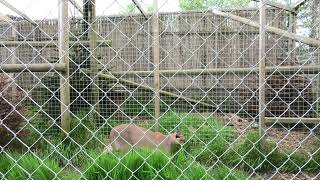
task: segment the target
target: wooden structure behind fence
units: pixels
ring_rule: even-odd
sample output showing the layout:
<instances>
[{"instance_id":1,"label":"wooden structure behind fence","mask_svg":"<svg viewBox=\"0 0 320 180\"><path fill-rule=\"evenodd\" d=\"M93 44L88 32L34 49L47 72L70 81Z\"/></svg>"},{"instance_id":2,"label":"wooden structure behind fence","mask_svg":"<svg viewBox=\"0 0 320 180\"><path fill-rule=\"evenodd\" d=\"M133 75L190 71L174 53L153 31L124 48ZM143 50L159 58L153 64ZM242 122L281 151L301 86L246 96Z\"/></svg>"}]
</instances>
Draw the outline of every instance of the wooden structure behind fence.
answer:
<instances>
[{"instance_id":1,"label":"wooden structure behind fence","mask_svg":"<svg viewBox=\"0 0 320 180\"><path fill-rule=\"evenodd\" d=\"M221 68L258 67L258 57L259 29L207 12L191 12L187 13L168 13L160 14L160 70L173 70ZM195 75L177 75L161 76L161 89L180 94L195 99L213 104L225 112L240 112L248 116L254 116L257 112L258 71L248 74L227 73L220 75L203 74ZM136 71L153 71L151 47L152 40L151 31L152 22L146 21L144 17L139 15L128 16L99 17L97 25L99 34L98 38L111 40L111 47L98 47L95 52L98 59L102 62L100 68L111 72ZM38 29L25 21L16 21L17 37L7 37L11 34L2 34L0 39L13 38L20 40L33 40L40 41L57 40L58 31L57 20L42 20ZM297 60L287 53L293 49L291 40L272 34L267 34L266 45L267 56L266 61L266 66L285 66L300 64ZM18 62L23 63L56 62L58 58L57 47L40 47L34 48L29 45L21 45L15 50ZM287 12L277 9L267 8L267 24L285 30L289 29ZM32 88L38 81L37 77L53 77L53 73L19 74L17 82L26 88ZM153 79L152 74L146 76L136 75L123 75L122 78L146 85L153 86ZM258 22L260 12L256 9L231 11L232 13ZM71 19L71 33L70 37L74 40L81 39L81 19ZM302 89L308 91L308 98L300 101L312 101L312 86ZM6 47L1 47L1 60L7 59L8 53ZM151 96L136 91L136 95L146 99ZM308 77L303 76L302 84L307 84ZM300 115L311 108L306 108ZM125 92L121 95L116 96L127 96ZM268 101L274 101L270 97ZM305 106L306 102L300 102ZM312 110L309 116L313 116Z\"/></svg>"}]
</instances>

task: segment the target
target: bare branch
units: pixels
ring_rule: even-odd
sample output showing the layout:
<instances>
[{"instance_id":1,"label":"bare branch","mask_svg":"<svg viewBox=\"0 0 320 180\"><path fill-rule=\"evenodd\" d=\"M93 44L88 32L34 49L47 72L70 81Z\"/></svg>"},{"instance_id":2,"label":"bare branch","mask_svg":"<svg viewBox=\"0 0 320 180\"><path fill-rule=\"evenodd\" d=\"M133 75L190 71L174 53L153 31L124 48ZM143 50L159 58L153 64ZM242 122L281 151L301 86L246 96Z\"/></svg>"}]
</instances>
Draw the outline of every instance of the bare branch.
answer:
<instances>
[{"instance_id":1,"label":"bare branch","mask_svg":"<svg viewBox=\"0 0 320 180\"><path fill-rule=\"evenodd\" d=\"M78 4L77 3L75 0L69 0L70 3L82 14L83 14L83 11L80 5Z\"/></svg>"},{"instance_id":2,"label":"bare branch","mask_svg":"<svg viewBox=\"0 0 320 180\"><path fill-rule=\"evenodd\" d=\"M310 38L286 31L275 27L270 26L266 26L266 31L282 36L296 41L299 42L313 46L318 47L320 46L320 41L316 39ZM249 19L245 18L229 13L223 12L216 10L212 10L213 13L217 15L233 19L234 20L245 24L253 27L258 28L260 27L259 23L253 21Z\"/></svg>"},{"instance_id":3,"label":"bare branch","mask_svg":"<svg viewBox=\"0 0 320 180\"><path fill-rule=\"evenodd\" d=\"M277 2L267 1L266 0L266 4L273 7L286 10L292 12L294 12L294 8L290 6L285 5ZM252 1L259 2L259 0L258 0L254 0Z\"/></svg>"},{"instance_id":4,"label":"bare branch","mask_svg":"<svg viewBox=\"0 0 320 180\"><path fill-rule=\"evenodd\" d=\"M146 13L140 5L136 0L132 0L132 1L141 13L145 18L147 20L148 19L146 15Z\"/></svg>"},{"instance_id":5,"label":"bare branch","mask_svg":"<svg viewBox=\"0 0 320 180\"><path fill-rule=\"evenodd\" d=\"M17 9L12 5L5 0L0 0L0 4L1 3L7 7L11 10L18 14L19 15L32 24L36 25L38 24L25 14Z\"/></svg>"}]
</instances>

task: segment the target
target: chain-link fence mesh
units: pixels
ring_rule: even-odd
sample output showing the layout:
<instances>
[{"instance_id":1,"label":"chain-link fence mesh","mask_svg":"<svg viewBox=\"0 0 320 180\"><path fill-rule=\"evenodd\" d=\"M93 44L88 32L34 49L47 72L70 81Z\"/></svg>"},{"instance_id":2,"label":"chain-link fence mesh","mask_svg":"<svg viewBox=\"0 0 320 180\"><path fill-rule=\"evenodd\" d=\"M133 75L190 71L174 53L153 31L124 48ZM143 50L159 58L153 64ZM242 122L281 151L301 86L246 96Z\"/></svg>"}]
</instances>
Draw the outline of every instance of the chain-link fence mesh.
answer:
<instances>
[{"instance_id":1,"label":"chain-link fence mesh","mask_svg":"<svg viewBox=\"0 0 320 180\"><path fill-rule=\"evenodd\" d=\"M43 2L39 0L19 1L1 1L0 34L0 148L0 175L2 179L216 179L320 179L319 100L319 73L320 69L319 45L319 0L298 1L293 0L263 1L259 6L259 1L239 0L177 0L173 1L115 0L110 1L96 0L63 0ZM264 6L267 29L258 30L263 22L259 16ZM265 77L261 83L262 60L261 56L265 61ZM265 36L265 52L261 47L259 39ZM265 97L259 95L260 90Z\"/></svg>"}]
</instances>

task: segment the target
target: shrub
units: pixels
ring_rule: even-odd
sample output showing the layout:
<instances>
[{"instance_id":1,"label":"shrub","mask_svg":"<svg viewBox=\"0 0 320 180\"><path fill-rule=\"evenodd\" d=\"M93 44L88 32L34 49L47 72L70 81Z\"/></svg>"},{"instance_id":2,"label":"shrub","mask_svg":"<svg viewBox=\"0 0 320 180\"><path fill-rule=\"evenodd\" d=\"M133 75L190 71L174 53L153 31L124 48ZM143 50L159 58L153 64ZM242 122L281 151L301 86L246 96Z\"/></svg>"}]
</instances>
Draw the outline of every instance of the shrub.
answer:
<instances>
[{"instance_id":1,"label":"shrub","mask_svg":"<svg viewBox=\"0 0 320 180\"><path fill-rule=\"evenodd\" d=\"M10 142L14 135L12 134L17 132L22 126L24 122L24 117L20 115L24 113L24 108L21 102L24 96L23 92L17 87L13 84L12 85L12 81L7 75L3 74L0 74L0 90L1 94L0 99L0 134L0 146L3 146Z\"/></svg>"}]
</instances>

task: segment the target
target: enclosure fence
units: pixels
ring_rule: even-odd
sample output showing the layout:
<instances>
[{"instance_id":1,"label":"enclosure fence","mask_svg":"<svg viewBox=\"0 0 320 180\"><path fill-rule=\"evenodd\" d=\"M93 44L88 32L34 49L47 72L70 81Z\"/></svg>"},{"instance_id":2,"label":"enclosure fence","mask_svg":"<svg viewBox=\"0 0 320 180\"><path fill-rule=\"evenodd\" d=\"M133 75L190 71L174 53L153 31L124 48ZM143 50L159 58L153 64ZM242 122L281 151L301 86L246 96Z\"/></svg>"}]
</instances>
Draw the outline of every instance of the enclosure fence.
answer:
<instances>
[{"instance_id":1,"label":"enclosure fence","mask_svg":"<svg viewBox=\"0 0 320 180\"><path fill-rule=\"evenodd\" d=\"M0 0L3 9L9 10L15 14L0 14L0 178L6 179L218 179L320 179L319 99L320 95L319 74L320 70L319 55L320 37L319 21L320 5L318 0L284 1L229 1L215 1L208 7L196 8L191 0L177 1L182 11L165 12L172 1L124 1L85 0L81 2L73 0L57 0L46 15L32 18L13 2ZM116 10L117 15L109 15ZM30 4L38 0L30 0Z\"/></svg>"}]
</instances>

